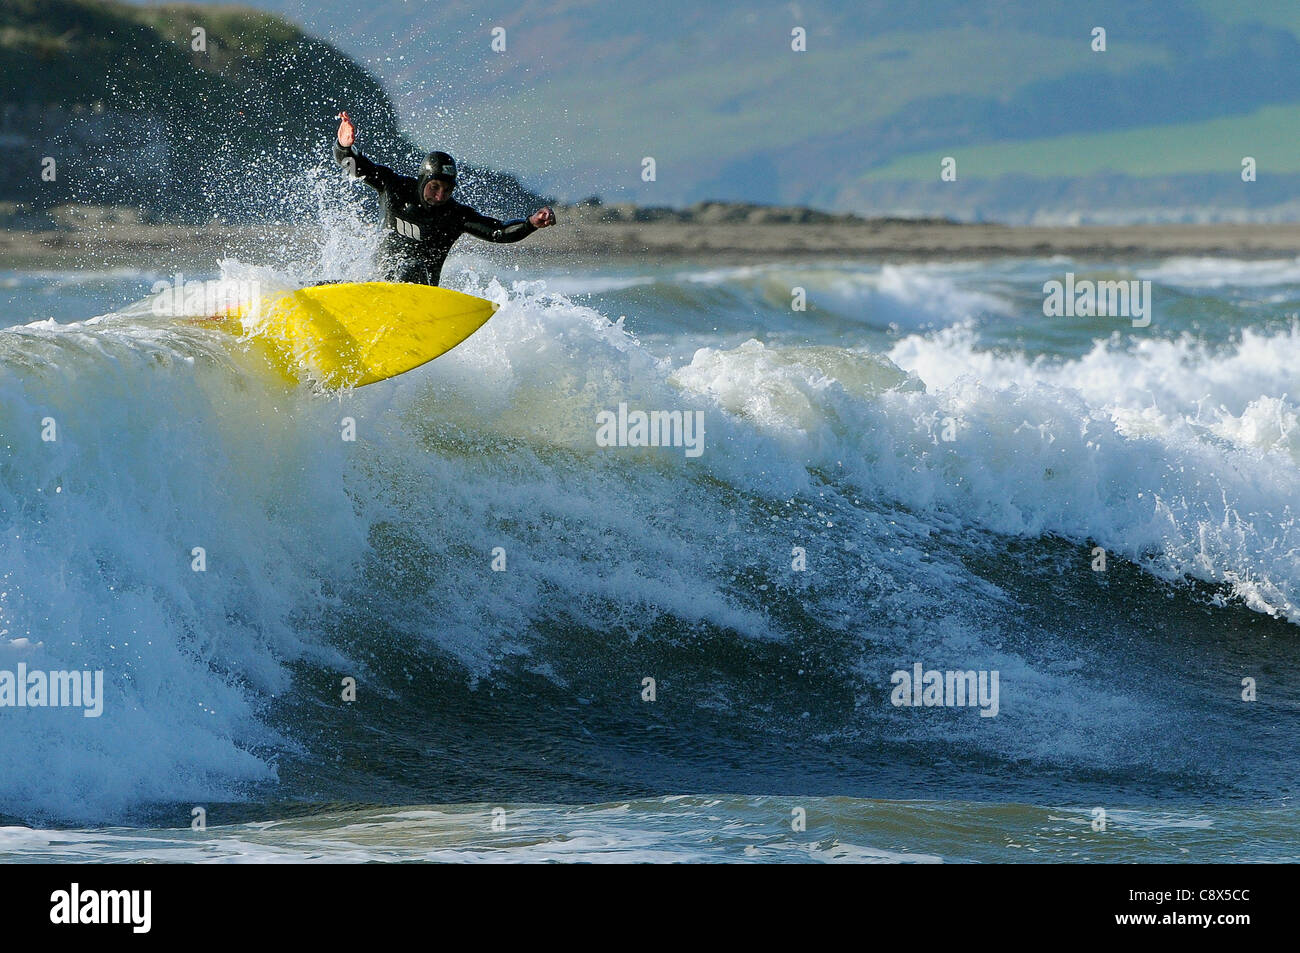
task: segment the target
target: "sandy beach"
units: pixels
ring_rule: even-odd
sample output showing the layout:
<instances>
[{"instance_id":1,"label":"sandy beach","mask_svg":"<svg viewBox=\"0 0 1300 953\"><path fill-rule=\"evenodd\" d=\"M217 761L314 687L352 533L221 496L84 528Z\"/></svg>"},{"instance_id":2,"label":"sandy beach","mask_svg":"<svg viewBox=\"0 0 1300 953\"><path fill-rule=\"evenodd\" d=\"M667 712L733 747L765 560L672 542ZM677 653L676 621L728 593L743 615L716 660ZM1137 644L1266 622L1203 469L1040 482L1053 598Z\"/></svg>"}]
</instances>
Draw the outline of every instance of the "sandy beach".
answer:
<instances>
[{"instance_id":1,"label":"sandy beach","mask_svg":"<svg viewBox=\"0 0 1300 953\"><path fill-rule=\"evenodd\" d=\"M1300 256L1300 224L1195 224L1123 226L1013 226L926 221L851 219L841 216L813 222L771 221L781 215L752 214L747 221L700 221L683 215L651 221L611 220L608 209L558 208L559 225L510 248L509 253L573 260L646 259L712 259L734 261L819 257L882 261L962 260L1063 255L1074 259L1127 260L1180 256L1259 258ZM168 267L210 263L231 256L253 261L269 247L319 242L317 232L296 226L156 225L104 222L79 228L0 231L0 263L10 267L102 268L164 261Z\"/></svg>"}]
</instances>

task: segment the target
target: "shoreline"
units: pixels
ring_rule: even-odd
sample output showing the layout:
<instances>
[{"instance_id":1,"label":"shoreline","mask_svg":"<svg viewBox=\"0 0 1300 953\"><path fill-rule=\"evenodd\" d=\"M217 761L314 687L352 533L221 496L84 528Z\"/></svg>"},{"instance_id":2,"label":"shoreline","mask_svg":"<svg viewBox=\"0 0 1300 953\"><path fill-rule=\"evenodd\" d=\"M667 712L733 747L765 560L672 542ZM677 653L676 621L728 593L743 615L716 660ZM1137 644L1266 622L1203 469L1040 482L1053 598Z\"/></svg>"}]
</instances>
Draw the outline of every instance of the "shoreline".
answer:
<instances>
[{"instance_id":1,"label":"shoreline","mask_svg":"<svg viewBox=\"0 0 1300 953\"><path fill-rule=\"evenodd\" d=\"M705 223L674 221L602 221L561 209L559 225L509 247L509 255L574 262L700 259L724 259L739 262L794 258L833 258L883 262L1062 257L1115 261L1185 256L1253 259L1300 256L1300 223L1259 225L1201 224L1115 226L1017 226L898 220L864 220L811 224L783 223ZM226 256L256 262L267 246L313 244L321 238L314 230L282 225L228 226L152 225L106 223L78 230L0 230L0 267L108 268L150 263L170 267L194 263L210 266ZM475 250L503 253L488 244Z\"/></svg>"}]
</instances>

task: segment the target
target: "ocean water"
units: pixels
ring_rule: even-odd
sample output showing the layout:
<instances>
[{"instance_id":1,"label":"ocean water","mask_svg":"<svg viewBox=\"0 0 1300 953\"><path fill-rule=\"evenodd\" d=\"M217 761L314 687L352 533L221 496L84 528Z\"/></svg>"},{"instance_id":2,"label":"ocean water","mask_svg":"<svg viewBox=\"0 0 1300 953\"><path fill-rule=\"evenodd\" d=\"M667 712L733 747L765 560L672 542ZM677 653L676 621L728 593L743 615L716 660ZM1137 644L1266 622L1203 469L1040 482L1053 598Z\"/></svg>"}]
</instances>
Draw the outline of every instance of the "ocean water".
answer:
<instances>
[{"instance_id":1,"label":"ocean water","mask_svg":"<svg viewBox=\"0 0 1300 953\"><path fill-rule=\"evenodd\" d=\"M215 332L153 316L147 295L171 269L0 270L0 670L103 670L103 710L0 707L0 861L625 860L817 862L1296 860L1300 652L1300 261L1169 260L1122 264L1047 259L913 265L789 260L735 267L688 262L589 266L495 257L462 245L443 282L501 304L491 322L451 354L394 380L338 395L284 387L247 351ZM332 236L293 259L214 262L204 275L292 284L364 275L363 239ZM1152 319L1044 316L1043 284L1065 276L1151 281ZM703 449L597 446L597 415L619 408L703 412ZM896 705L894 673L927 670L997 673L997 707Z\"/></svg>"}]
</instances>

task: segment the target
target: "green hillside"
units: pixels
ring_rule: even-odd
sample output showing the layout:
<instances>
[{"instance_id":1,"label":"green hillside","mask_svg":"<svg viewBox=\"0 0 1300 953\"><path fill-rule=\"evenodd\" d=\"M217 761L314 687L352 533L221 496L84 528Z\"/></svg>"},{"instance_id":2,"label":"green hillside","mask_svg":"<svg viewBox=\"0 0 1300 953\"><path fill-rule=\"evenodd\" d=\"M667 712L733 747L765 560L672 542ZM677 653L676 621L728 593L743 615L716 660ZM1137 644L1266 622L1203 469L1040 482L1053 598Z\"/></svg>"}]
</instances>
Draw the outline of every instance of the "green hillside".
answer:
<instances>
[{"instance_id":1,"label":"green hillside","mask_svg":"<svg viewBox=\"0 0 1300 953\"><path fill-rule=\"evenodd\" d=\"M1300 174L1300 106L1268 107L1243 116L1123 131L1063 136L911 155L864 173L863 181L903 180L930 181L938 178L941 158L950 154L958 159L959 178L1013 174L1051 178L1117 173L1140 177L1206 173L1238 177L1243 156L1254 156L1262 174Z\"/></svg>"}]
</instances>

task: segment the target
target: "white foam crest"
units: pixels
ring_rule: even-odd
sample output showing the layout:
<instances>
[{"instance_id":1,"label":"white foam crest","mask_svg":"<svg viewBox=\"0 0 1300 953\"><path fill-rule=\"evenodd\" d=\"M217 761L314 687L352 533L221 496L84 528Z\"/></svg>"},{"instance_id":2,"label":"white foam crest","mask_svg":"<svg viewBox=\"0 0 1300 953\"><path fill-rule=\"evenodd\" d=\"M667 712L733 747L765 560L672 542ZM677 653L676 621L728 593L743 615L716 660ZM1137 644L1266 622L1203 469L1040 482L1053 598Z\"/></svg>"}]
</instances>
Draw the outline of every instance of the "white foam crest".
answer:
<instances>
[{"instance_id":1,"label":"white foam crest","mask_svg":"<svg viewBox=\"0 0 1300 953\"><path fill-rule=\"evenodd\" d=\"M799 347L768 347L752 339L733 349L704 348L697 351L690 365L673 373L672 380L686 389L712 397L724 410L758 424L765 433L806 433L825 417L825 391L834 387L866 402L887 390L899 386L919 387L887 359L867 352L827 346Z\"/></svg>"},{"instance_id":2,"label":"white foam crest","mask_svg":"<svg viewBox=\"0 0 1300 953\"><path fill-rule=\"evenodd\" d=\"M1044 385L1080 395L1090 406L1110 410L1141 428L1143 418L1158 428L1166 417L1184 419L1254 442L1264 433L1275 432L1275 443L1281 450L1291 446L1286 409L1300 394L1300 326L1300 321L1285 329L1244 328L1228 346L1212 346L1185 334L1173 339L1150 337L1126 338L1119 334L1097 342L1078 360L1031 359L1022 354L986 350L978 346L974 330L968 327L947 328L928 336L911 335L897 343L888 354L893 361L916 374L931 389L950 387L967 376L998 388ZM1251 411L1259 427L1252 429L1233 428L1227 421ZM1270 408L1280 415L1271 432L1259 416Z\"/></svg>"},{"instance_id":3,"label":"white foam crest","mask_svg":"<svg viewBox=\"0 0 1300 953\"><path fill-rule=\"evenodd\" d=\"M956 441L911 449L935 480L917 501L944 500L1000 531L1031 533L1051 532L1077 539L1092 539L1167 576L1187 575L1228 586L1251 607L1300 621L1300 546L1294 508L1300 494L1295 367L1300 366L1300 332L1296 327L1275 333L1246 329L1226 352L1188 340L1146 339L1127 349L1116 339L1098 343L1080 360L1055 362L978 351L970 335L956 331L902 341L890 355L931 385L929 396L901 395L894 401L904 433L908 420L934 413L930 427L937 433L940 417L959 421Z\"/></svg>"},{"instance_id":4,"label":"white foam crest","mask_svg":"<svg viewBox=\"0 0 1300 953\"><path fill-rule=\"evenodd\" d=\"M901 368L915 372L930 385L928 393L902 387L883 390L876 398L810 363L775 360L753 342L731 351L702 351L674 379L711 397L757 432L778 440L786 458L845 475L852 482L917 508L941 507L984 529L1033 536L1049 533L1096 542L1169 578L1186 575L1227 585L1251 607L1300 621L1300 525L1294 517L1300 482L1295 453L1295 402L1284 393L1266 393L1294 382L1300 338L1294 328L1273 335L1247 330L1231 352L1217 355L1187 341L1145 341L1127 352L1102 342L1083 360L1053 363L977 351L970 333L959 328L901 342L890 354Z\"/></svg>"},{"instance_id":5,"label":"white foam crest","mask_svg":"<svg viewBox=\"0 0 1300 953\"><path fill-rule=\"evenodd\" d=\"M1150 267L1138 269L1138 277L1167 285L1189 288L1263 287L1281 285L1300 284L1300 258L1251 261L1208 257L1174 257Z\"/></svg>"},{"instance_id":6,"label":"white foam crest","mask_svg":"<svg viewBox=\"0 0 1300 953\"><path fill-rule=\"evenodd\" d=\"M943 326L971 321L986 313L1005 315L1013 313L1007 303L990 292L961 287L950 274L951 267L941 269L935 266L886 265L881 269L878 285L879 292L887 302L896 303L897 312L892 314L890 324L902 328L913 327L917 316L923 316L928 324Z\"/></svg>"},{"instance_id":7,"label":"white foam crest","mask_svg":"<svg viewBox=\"0 0 1300 953\"><path fill-rule=\"evenodd\" d=\"M567 295L594 294L630 289L654 284L656 279L646 276L617 276L570 274L550 276L545 279L547 289L555 293Z\"/></svg>"}]
</instances>

